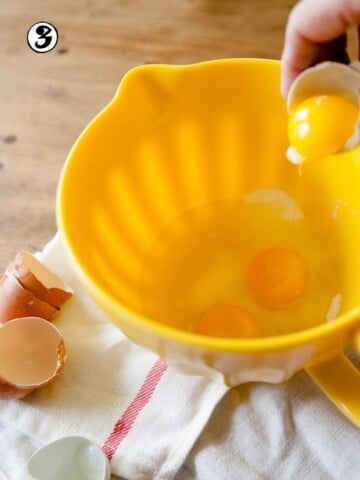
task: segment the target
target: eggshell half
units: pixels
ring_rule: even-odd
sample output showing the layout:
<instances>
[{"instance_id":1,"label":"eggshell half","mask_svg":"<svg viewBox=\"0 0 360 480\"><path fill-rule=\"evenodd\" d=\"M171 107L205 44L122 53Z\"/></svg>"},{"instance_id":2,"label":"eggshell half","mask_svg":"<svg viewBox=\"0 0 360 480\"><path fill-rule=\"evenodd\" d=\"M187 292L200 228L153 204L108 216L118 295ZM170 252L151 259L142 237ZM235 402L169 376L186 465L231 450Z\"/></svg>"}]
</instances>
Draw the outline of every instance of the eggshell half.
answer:
<instances>
[{"instance_id":1,"label":"eggshell half","mask_svg":"<svg viewBox=\"0 0 360 480\"><path fill-rule=\"evenodd\" d=\"M295 107L302 101L311 96L318 95L338 91L346 92L359 104L360 86L360 72L356 69L359 68L356 62L353 66L327 61L305 70L296 78L291 87L287 99L287 104L288 112L292 113Z\"/></svg>"},{"instance_id":2,"label":"eggshell half","mask_svg":"<svg viewBox=\"0 0 360 480\"><path fill-rule=\"evenodd\" d=\"M28 463L28 470L33 479L42 480L67 480L71 479L92 480L110 480L111 475L109 462L105 454L96 443L86 438L78 436L63 437L41 448L33 454Z\"/></svg>"},{"instance_id":3,"label":"eggshell half","mask_svg":"<svg viewBox=\"0 0 360 480\"><path fill-rule=\"evenodd\" d=\"M21 285L17 278L8 273L0 277L0 323L4 323L19 317L42 317L43 319L50 320L54 317L57 312L56 308L46 302L42 301Z\"/></svg>"},{"instance_id":4,"label":"eggshell half","mask_svg":"<svg viewBox=\"0 0 360 480\"><path fill-rule=\"evenodd\" d=\"M42 318L34 317L24 317L15 319L1 326L0 331L0 398L20 398L26 395L36 388L46 385L58 376L64 365L66 358L66 350L63 338L59 330L51 323Z\"/></svg>"},{"instance_id":5,"label":"eggshell half","mask_svg":"<svg viewBox=\"0 0 360 480\"><path fill-rule=\"evenodd\" d=\"M34 390L34 388L33 387L29 388L19 388L15 386L4 383L0 383L0 398L3 399L7 400L14 399L19 399L23 398ZM0 382L4 381L0 377Z\"/></svg>"},{"instance_id":6,"label":"eggshell half","mask_svg":"<svg viewBox=\"0 0 360 480\"><path fill-rule=\"evenodd\" d=\"M29 252L25 251L20 251L16 256L14 260L7 268L7 272L16 277L23 287L28 290L39 299L46 302L54 307L58 308L73 295L73 290L56 274L49 269L43 264L33 255Z\"/></svg>"}]
</instances>

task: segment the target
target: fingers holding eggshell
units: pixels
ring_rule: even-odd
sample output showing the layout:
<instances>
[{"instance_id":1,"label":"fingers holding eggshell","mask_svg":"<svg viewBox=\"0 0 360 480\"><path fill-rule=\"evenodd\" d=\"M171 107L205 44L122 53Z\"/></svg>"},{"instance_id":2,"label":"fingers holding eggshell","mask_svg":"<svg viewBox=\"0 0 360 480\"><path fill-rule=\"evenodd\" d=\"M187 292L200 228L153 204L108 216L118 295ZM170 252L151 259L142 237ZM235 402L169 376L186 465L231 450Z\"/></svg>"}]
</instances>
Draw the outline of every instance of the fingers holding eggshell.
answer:
<instances>
[{"instance_id":1,"label":"fingers holding eggshell","mask_svg":"<svg viewBox=\"0 0 360 480\"><path fill-rule=\"evenodd\" d=\"M35 317L24 317L15 319L0 326L0 398L22 398L33 390L48 384L62 371L66 358L66 349L62 335L54 325L43 318Z\"/></svg>"}]
</instances>

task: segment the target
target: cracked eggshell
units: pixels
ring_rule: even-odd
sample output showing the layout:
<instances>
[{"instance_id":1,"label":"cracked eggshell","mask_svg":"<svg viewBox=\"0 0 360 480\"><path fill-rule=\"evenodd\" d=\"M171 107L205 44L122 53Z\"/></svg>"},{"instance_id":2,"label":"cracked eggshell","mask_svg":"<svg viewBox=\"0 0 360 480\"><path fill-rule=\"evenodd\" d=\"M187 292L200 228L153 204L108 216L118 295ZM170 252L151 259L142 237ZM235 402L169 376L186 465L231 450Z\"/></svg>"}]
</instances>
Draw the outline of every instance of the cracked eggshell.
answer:
<instances>
[{"instance_id":1,"label":"cracked eggshell","mask_svg":"<svg viewBox=\"0 0 360 480\"><path fill-rule=\"evenodd\" d=\"M10 263L6 271L16 277L23 287L28 290L39 299L51 305L57 309L72 296L74 292L61 278L42 263L33 255L27 251L20 251L16 256L13 262Z\"/></svg>"},{"instance_id":2,"label":"cracked eggshell","mask_svg":"<svg viewBox=\"0 0 360 480\"><path fill-rule=\"evenodd\" d=\"M0 323L4 323L19 317L42 317L43 319L50 320L54 317L58 310L50 304L39 299L32 293L24 288L15 276L8 273L0 277L0 299L1 303L0 314Z\"/></svg>"},{"instance_id":3,"label":"cracked eggshell","mask_svg":"<svg viewBox=\"0 0 360 480\"><path fill-rule=\"evenodd\" d=\"M33 387L27 388L21 388L11 385L4 383L0 383L0 398L3 399L7 400L12 399L20 399L31 393L34 389ZM2 382L2 380L0 377L0 382Z\"/></svg>"},{"instance_id":4,"label":"cracked eggshell","mask_svg":"<svg viewBox=\"0 0 360 480\"><path fill-rule=\"evenodd\" d=\"M28 471L32 477L37 480L66 480L70 479L87 480L110 480L111 475L109 462L105 454L96 443L86 438L78 436L60 438L35 452L28 462Z\"/></svg>"},{"instance_id":5,"label":"cracked eggshell","mask_svg":"<svg viewBox=\"0 0 360 480\"><path fill-rule=\"evenodd\" d=\"M346 65L335 62L326 61L305 70L296 78L291 87L287 99L287 108L289 113L293 112L295 107L302 101L311 96L337 92L347 92L350 98L354 99L360 106L360 79L359 62L355 62L350 65Z\"/></svg>"},{"instance_id":6,"label":"cracked eggshell","mask_svg":"<svg viewBox=\"0 0 360 480\"><path fill-rule=\"evenodd\" d=\"M337 62L326 61L305 70L296 78L291 87L287 99L287 105L288 113L293 113L297 105L307 98L314 96L340 92L357 103L360 109L360 62L354 62L349 65L342 64ZM354 132L344 145L345 150L353 148L360 143L360 113L354 127ZM305 159L297 151L293 146L290 146L286 154L288 159L295 164L301 164Z\"/></svg>"},{"instance_id":7,"label":"cracked eggshell","mask_svg":"<svg viewBox=\"0 0 360 480\"><path fill-rule=\"evenodd\" d=\"M0 326L0 398L21 398L35 389L46 385L52 381L60 374L66 359L66 349L61 332L51 323L40 317L24 317L15 319Z\"/></svg>"}]
</instances>

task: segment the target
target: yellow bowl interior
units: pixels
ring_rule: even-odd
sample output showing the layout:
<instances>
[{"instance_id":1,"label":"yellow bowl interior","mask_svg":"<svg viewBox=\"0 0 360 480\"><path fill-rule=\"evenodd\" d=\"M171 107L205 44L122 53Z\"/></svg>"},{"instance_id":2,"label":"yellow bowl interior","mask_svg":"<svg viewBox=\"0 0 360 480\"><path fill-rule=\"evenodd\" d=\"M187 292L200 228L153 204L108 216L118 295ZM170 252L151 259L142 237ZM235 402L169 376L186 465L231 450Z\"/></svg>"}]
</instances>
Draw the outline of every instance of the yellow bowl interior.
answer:
<instances>
[{"instance_id":1,"label":"yellow bowl interior","mask_svg":"<svg viewBox=\"0 0 360 480\"><path fill-rule=\"evenodd\" d=\"M298 170L286 160L287 136L287 116L285 102L279 92L280 74L279 62L270 60L236 59L207 62L186 66L148 65L133 69L124 77L114 99L87 127L70 152L59 184L57 210L58 223L68 248L85 282L100 303L121 327L121 317L159 335L190 343L202 343L211 348L239 349L244 341L205 338L160 325L142 315L138 292L139 273L144 256L158 232L186 210L211 202L235 198L254 188L277 187L290 191L297 188ZM247 347L261 348L304 341L313 336L336 330L357 321L360 290L360 156L358 148L350 152L324 159L309 167L303 180L306 193L304 207L333 238L336 244L344 300L344 316L332 324L281 337L248 341Z\"/></svg>"}]
</instances>

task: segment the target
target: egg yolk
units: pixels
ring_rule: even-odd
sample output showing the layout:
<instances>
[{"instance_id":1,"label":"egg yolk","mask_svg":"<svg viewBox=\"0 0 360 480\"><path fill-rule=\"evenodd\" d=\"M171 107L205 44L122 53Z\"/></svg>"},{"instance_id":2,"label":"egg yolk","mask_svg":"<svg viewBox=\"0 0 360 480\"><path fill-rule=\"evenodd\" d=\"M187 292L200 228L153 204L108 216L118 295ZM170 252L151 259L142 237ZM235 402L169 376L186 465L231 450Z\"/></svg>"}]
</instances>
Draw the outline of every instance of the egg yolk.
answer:
<instances>
[{"instance_id":1,"label":"egg yolk","mask_svg":"<svg viewBox=\"0 0 360 480\"><path fill-rule=\"evenodd\" d=\"M221 337L242 338L249 338L256 337L261 335L261 330L259 324L251 313L236 304L224 303L220 304L214 305L203 314L199 326L198 333L206 335Z\"/></svg>"},{"instance_id":2,"label":"egg yolk","mask_svg":"<svg viewBox=\"0 0 360 480\"><path fill-rule=\"evenodd\" d=\"M315 160L341 151L344 147L348 139L354 134L356 121L359 114L359 109L357 103L345 97L330 94L328 95L312 96L299 104L289 118L288 125L288 135L290 144L296 149L298 153L306 159L311 159Z\"/></svg>"},{"instance_id":3,"label":"egg yolk","mask_svg":"<svg viewBox=\"0 0 360 480\"><path fill-rule=\"evenodd\" d=\"M271 309L282 309L295 304L303 298L307 290L308 278L308 269L304 260L295 250L285 247L272 247L262 251L255 256L250 263L247 273L247 281L249 289L261 305Z\"/></svg>"}]
</instances>

